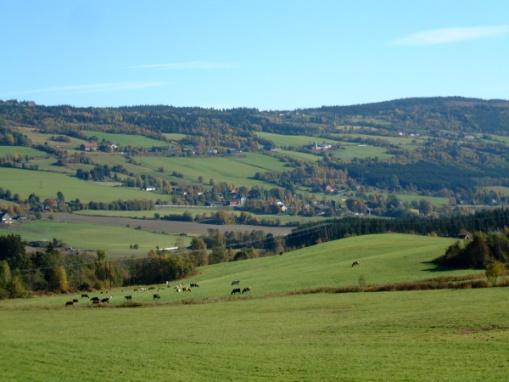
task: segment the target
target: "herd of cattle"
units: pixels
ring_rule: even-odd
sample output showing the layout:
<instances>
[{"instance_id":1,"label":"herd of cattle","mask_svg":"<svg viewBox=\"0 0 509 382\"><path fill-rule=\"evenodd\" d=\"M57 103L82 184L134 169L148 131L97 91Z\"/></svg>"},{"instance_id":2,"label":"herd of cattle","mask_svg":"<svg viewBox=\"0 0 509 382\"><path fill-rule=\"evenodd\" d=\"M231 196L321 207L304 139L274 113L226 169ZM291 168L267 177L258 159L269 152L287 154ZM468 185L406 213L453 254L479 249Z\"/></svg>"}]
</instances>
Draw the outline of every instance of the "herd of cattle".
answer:
<instances>
[{"instance_id":1,"label":"herd of cattle","mask_svg":"<svg viewBox=\"0 0 509 382\"><path fill-rule=\"evenodd\" d=\"M113 297L114 296L103 297L103 298L95 296L91 297L86 293L81 293L81 299L86 299L94 305L109 304ZM153 293L152 298L154 301L162 299L159 292L162 288L150 287L139 287L133 289L133 292L143 292L155 290L156 293ZM176 293L191 292L193 288L198 288L199 284L194 282L187 285L179 284L173 287ZM233 280L230 286L238 286L232 289L230 295L250 293L251 291L250 287L239 288L240 280ZM75 298L64 303L66 307L73 306L80 301L76 298ZM133 294L129 294L123 296L126 301L133 301ZM171 288L169 281L166 281L166 288ZM108 293L108 291L101 291L100 294Z\"/></svg>"}]
</instances>

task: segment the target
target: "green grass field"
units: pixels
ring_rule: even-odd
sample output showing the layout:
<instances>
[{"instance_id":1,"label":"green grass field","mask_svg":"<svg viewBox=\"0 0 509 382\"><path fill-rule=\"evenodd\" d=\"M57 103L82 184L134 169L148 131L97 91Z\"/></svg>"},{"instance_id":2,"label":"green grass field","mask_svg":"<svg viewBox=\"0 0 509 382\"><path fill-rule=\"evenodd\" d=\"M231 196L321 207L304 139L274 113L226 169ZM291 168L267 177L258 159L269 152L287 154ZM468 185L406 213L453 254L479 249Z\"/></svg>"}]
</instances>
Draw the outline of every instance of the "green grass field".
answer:
<instances>
[{"instance_id":1,"label":"green grass field","mask_svg":"<svg viewBox=\"0 0 509 382\"><path fill-rule=\"evenodd\" d=\"M155 381L264 380L291 381L376 381L380 380L401 381L504 381L509 363L507 352L509 329L508 302L505 288L425 291L302 295L288 296L273 294L310 287L357 284L360 274L369 282L392 282L468 273L473 271L434 272L426 262L442 252L451 240L438 238L396 234L384 234L355 237L318 245L279 256L202 267L200 274L185 281L198 281L200 286L184 296L167 287L157 292L163 297L159 302L151 302L152 292L136 292L126 287L108 292L114 296L109 307L93 308L82 299L77 307L65 308L64 304L72 295L41 296L28 299L0 301L0 342L2 378L10 381L73 380L102 381L106 380ZM241 279L240 287L250 285L254 292L248 297L229 297L231 279ZM115 308L126 294L133 294L133 300L147 303L141 308ZM357 269L350 266L354 258L362 263Z\"/></svg>"},{"instance_id":2,"label":"green grass field","mask_svg":"<svg viewBox=\"0 0 509 382\"><path fill-rule=\"evenodd\" d=\"M299 147L310 144L315 143L328 143L335 144L339 142L330 139L318 137L301 135L286 135L273 133L263 132L257 132L256 134L261 138L271 141L275 145L281 147Z\"/></svg>"},{"instance_id":3,"label":"green grass field","mask_svg":"<svg viewBox=\"0 0 509 382\"><path fill-rule=\"evenodd\" d=\"M86 143L86 141L72 137L68 137L70 142L58 142L51 140L51 137L60 135L59 134L43 133L40 132L35 129L31 128L20 127L16 129L25 135L30 139L33 144L47 144L52 147L55 147L68 150L78 148L82 144Z\"/></svg>"},{"instance_id":4,"label":"green grass field","mask_svg":"<svg viewBox=\"0 0 509 382\"><path fill-rule=\"evenodd\" d=\"M211 215L221 210L230 212L240 216L241 211L226 208L222 209L215 208L195 207L171 207L169 208L160 208L152 210L127 211L111 210L83 210L75 212L75 214L97 216L110 216L127 217L149 219L153 219L155 213L158 213L162 216L172 214L178 214L182 215L186 212L190 212L193 216L202 215ZM321 216L311 217L284 215L252 214L261 219L268 219L273 220L278 219L282 224L289 223L305 223L323 220L327 219ZM256 229L255 225L252 229Z\"/></svg>"},{"instance_id":5,"label":"green grass field","mask_svg":"<svg viewBox=\"0 0 509 382\"><path fill-rule=\"evenodd\" d=\"M149 200L165 199L164 195L123 187L112 187L111 184L104 184L97 182L83 181L73 177L62 174L42 171L35 171L7 168L0 168L0 173L1 185L4 189L8 189L14 193L19 193L22 198L27 198L31 193L35 193L42 198L55 198L58 191L62 192L67 200L78 198L83 202L94 201L99 201L108 202L121 199L126 200L144 199Z\"/></svg>"},{"instance_id":6,"label":"green grass field","mask_svg":"<svg viewBox=\"0 0 509 382\"><path fill-rule=\"evenodd\" d=\"M372 158L387 159L392 157L392 155L388 154L385 148L376 146L353 143L345 142L340 142L343 148L339 149L333 151L333 156L344 161L350 161L355 158L364 159L368 158Z\"/></svg>"},{"instance_id":7,"label":"green grass field","mask_svg":"<svg viewBox=\"0 0 509 382\"><path fill-rule=\"evenodd\" d=\"M109 133L101 131L83 131L83 134L90 138L92 137L96 137L100 140L104 140L122 146L129 146L147 148L151 147L164 146L170 145L166 142L147 137L141 135L131 134L125 134Z\"/></svg>"},{"instance_id":8,"label":"green grass field","mask_svg":"<svg viewBox=\"0 0 509 382\"><path fill-rule=\"evenodd\" d=\"M429 261L444 253L446 248L455 241L450 239L402 234L383 234L356 237L334 241L286 253L281 256L274 256L234 262L222 263L200 268L199 273L181 282L184 284L191 281L199 282L200 288L194 289L191 295L176 294L173 289L163 289L160 293L163 301L178 301L183 299L201 299L222 298L229 295L231 289L230 282L237 279L241 280L240 287L249 286L252 290L252 296L260 297L274 293L284 293L308 288L358 286L361 276L364 283L371 284L421 280L441 276L446 276L472 274L473 270L437 271ZM17 301L18 306L53 305L63 305L67 296L54 296ZM134 300L140 302L151 302L151 294L139 293L134 295ZM123 303L123 293L118 289L110 292L114 297L114 303ZM351 263L356 260L360 262L361 266L352 268ZM127 247L133 240L126 238Z\"/></svg>"},{"instance_id":9,"label":"green grass field","mask_svg":"<svg viewBox=\"0 0 509 382\"><path fill-rule=\"evenodd\" d=\"M288 150L279 149L276 153L276 155L280 155L289 157L295 159L308 162L316 162L323 158L322 157L318 155L314 155L314 154Z\"/></svg>"},{"instance_id":10,"label":"green grass field","mask_svg":"<svg viewBox=\"0 0 509 382\"><path fill-rule=\"evenodd\" d=\"M506 379L509 362L507 355L509 317L506 313L509 306L504 288L474 290L315 295L249 300L198 305L164 306L149 308L99 309L30 309L14 310L2 304L0 319L0 342L2 378L9 381L72 380L101 381L109 380L152 381L378 381L502 381Z\"/></svg>"},{"instance_id":11,"label":"green grass field","mask_svg":"<svg viewBox=\"0 0 509 382\"><path fill-rule=\"evenodd\" d=\"M185 181L197 182L198 177L202 176L205 182L212 178L216 183L221 182L225 182L237 185L250 186L260 185L267 186L267 183L253 179L252 178L257 172L276 171L283 171L288 169L285 164L276 158L267 155L255 153L247 153L240 156L224 157L191 158L175 157L136 157L135 159L143 165L153 170L156 170L162 167L167 174L176 171L182 173Z\"/></svg>"},{"instance_id":12,"label":"green grass field","mask_svg":"<svg viewBox=\"0 0 509 382\"><path fill-rule=\"evenodd\" d=\"M133 255L140 256L145 256L149 250L154 249L158 246L162 248L167 247L174 246L178 238L184 246L189 243L189 239L176 235L158 234L125 227L118 227L107 225L57 222L53 222L49 220L37 220L19 224L7 228L2 226L0 229L0 234L11 233L16 233L21 235L24 240L50 240L54 238L61 240L68 245L76 248L88 250L94 250L101 249L106 251L109 256L113 257L124 257ZM136 250L128 248L130 244L138 244L140 248Z\"/></svg>"},{"instance_id":13,"label":"green grass field","mask_svg":"<svg viewBox=\"0 0 509 382\"><path fill-rule=\"evenodd\" d=\"M46 153L35 149L30 147L20 146L0 146L0 157L11 156L27 156L33 158L37 158L46 157L50 155Z\"/></svg>"},{"instance_id":14,"label":"green grass field","mask_svg":"<svg viewBox=\"0 0 509 382\"><path fill-rule=\"evenodd\" d=\"M163 133L162 135L166 138L173 141L179 141L186 137L186 134L176 133Z\"/></svg>"}]
</instances>

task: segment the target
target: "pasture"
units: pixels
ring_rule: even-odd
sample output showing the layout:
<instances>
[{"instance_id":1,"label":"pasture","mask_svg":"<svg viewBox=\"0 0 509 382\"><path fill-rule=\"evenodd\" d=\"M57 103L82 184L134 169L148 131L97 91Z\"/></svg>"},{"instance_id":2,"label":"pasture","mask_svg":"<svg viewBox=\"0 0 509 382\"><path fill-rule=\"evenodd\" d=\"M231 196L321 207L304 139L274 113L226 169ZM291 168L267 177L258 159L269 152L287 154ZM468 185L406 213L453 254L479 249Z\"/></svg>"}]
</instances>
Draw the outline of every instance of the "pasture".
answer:
<instances>
[{"instance_id":1,"label":"pasture","mask_svg":"<svg viewBox=\"0 0 509 382\"><path fill-rule=\"evenodd\" d=\"M207 304L114 309L79 309L73 308L45 309L34 308L17 310L4 303L0 303L0 342L2 378L9 381L70 380L190 381L233 380L252 381L271 380L370 381L379 380L402 381L505 381L509 364L506 347L509 340L509 325L507 289L489 289L313 295L245 300Z\"/></svg>"},{"instance_id":2,"label":"pasture","mask_svg":"<svg viewBox=\"0 0 509 382\"><path fill-rule=\"evenodd\" d=\"M198 269L198 274L183 280L171 282L172 287L179 283L184 285L191 282L199 282L200 288L193 289L192 293L176 293L173 288L167 288L164 284L159 292L163 302L196 299L210 299L223 298L231 295L231 280L241 280L239 287L249 287L253 290L250 295L258 297L278 293L285 293L309 288L358 286L360 281L367 284L379 284L397 282L422 280L442 276L455 276L469 274L477 271L470 270L438 271L429 261L444 253L446 248L455 241L450 239L402 234L380 234L362 236L333 241L289 252L282 255L209 265ZM62 307L68 296L52 296L20 300L16 300L16 306L56 305ZM145 292L138 292L133 295L133 302L152 302L152 294ZM123 303L124 292L120 289L110 291L114 298L112 305ZM360 266L352 267L353 261L359 261Z\"/></svg>"},{"instance_id":3,"label":"pasture","mask_svg":"<svg viewBox=\"0 0 509 382\"><path fill-rule=\"evenodd\" d=\"M145 256L149 250L154 249L158 246L162 248L175 246L177 241L181 247L189 244L189 238L178 235L156 233L124 227L100 224L74 223L45 220L36 220L0 228L0 234L11 233L20 234L24 240L41 241L57 238L72 247L84 250L95 250L100 249L105 250L111 258L131 256ZM138 244L139 249L130 249L129 244Z\"/></svg>"},{"instance_id":4,"label":"pasture","mask_svg":"<svg viewBox=\"0 0 509 382\"><path fill-rule=\"evenodd\" d=\"M322 159L322 157L314 154L296 151L286 150L280 149L275 153L277 157L279 155L283 156L290 157L290 158L302 161L309 162L316 162Z\"/></svg>"},{"instance_id":5,"label":"pasture","mask_svg":"<svg viewBox=\"0 0 509 382\"><path fill-rule=\"evenodd\" d=\"M136 227L143 230L156 233L169 233L198 235L207 234L209 229L217 230L221 232L232 231L239 232L250 231L254 229L272 233L277 236L281 235L285 235L290 232L291 228L287 227L261 226L257 226L237 224L226 224L222 225L212 224L203 224L195 222L179 221L161 220L133 218L109 216L96 216L62 213L55 213L51 215L55 221L70 223L101 224L109 226L128 227Z\"/></svg>"},{"instance_id":6,"label":"pasture","mask_svg":"<svg viewBox=\"0 0 509 382\"><path fill-rule=\"evenodd\" d=\"M271 142L275 145L281 147L299 147L310 144L315 143L324 143L337 144L338 142L331 139L319 137L312 136L298 135L288 135L272 133L264 132L255 132L259 137L267 140Z\"/></svg>"},{"instance_id":7,"label":"pasture","mask_svg":"<svg viewBox=\"0 0 509 382\"><path fill-rule=\"evenodd\" d=\"M125 187L115 187L110 184L97 182L83 181L73 177L57 173L41 171L36 171L8 168L0 168L0 177L3 188L19 194L23 198L27 198L31 193L35 193L42 198L55 198L57 193L61 190L67 200L78 198L83 202L96 201L109 202L119 200L156 200L160 199L165 200L165 196L163 195Z\"/></svg>"},{"instance_id":8,"label":"pasture","mask_svg":"<svg viewBox=\"0 0 509 382\"><path fill-rule=\"evenodd\" d=\"M189 213L194 217L204 215L210 215L220 211L225 211L236 215L240 215L241 211L236 210L229 208L213 208L190 206L183 206L181 207L171 207L159 208L151 210L135 210L131 211L109 210L83 210L74 212L74 214L80 215L114 217L124 217L146 219L155 219L154 214L158 213L161 216L173 214L176 215L182 215L185 213ZM281 224L294 223L306 223L328 219L321 216L312 217L284 215L256 214L249 212L252 215L260 219L275 220L279 220ZM255 230L258 226L252 226Z\"/></svg>"},{"instance_id":9,"label":"pasture","mask_svg":"<svg viewBox=\"0 0 509 382\"><path fill-rule=\"evenodd\" d=\"M285 294L303 288L326 286L357 285L361 276L370 284L473 273L469 270L446 272L437 270L427 262L441 253L453 240L440 238L397 234L382 234L356 237L325 243L277 256L202 267L198 275L172 283L200 283L191 293L176 293L174 289L162 285L160 290L133 291L133 287L119 288L106 293L113 296L110 304L95 307L83 298L73 307L64 307L64 303L76 295L57 295L0 301L0 367L6 380L80 380L94 381L115 380L145 381L272 380L285 381L308 380L333 381L341 380L442 381L504 381L508 366L507 345L509 338L509 305L506 288L364 293L289 295ZM240 279L239 287L251 286L252 292L241 297L229 296L233 279ZM141 307L122 307L125 295L132 295L132 303L143 302ZM161 299L153 302L153 293L161 294ZM352 261L358 261L360 266L352 268Z\"/></svg>"},{"instance_id":10,"label":"pasture","mask_svg":"<svg viewBox=\"0 0 509 382\"><path fill-rule=\"evenodd\" d=\"M135 159L143 165L155 171L161 168L167 173L175 171L182 173L185 181L197 182L200 175L207 184L210 178L217 182L224 182L241 186L253 186L257 185L275 187L264 182L253 179L254 175L258 172L275 171L283 171L288 169L283 162L273 157L267 155L255 153L248 153L237 156L221 157L194 157L190 158L178 157L136 157Z\"/></svg>"},{"instance_id":11,"label":"pasture","mask_svg":"<svg viewBox=\"0 0 509 382\"><path fill-rule=\"evenodd\" d=\"M128 146L146 148L161 146L169 146L169 143L144 136L143 135L133 134L109 133L101 131L82 131L83 134L89 138L96 137L100 141L104 140L121 146Z\"/></svg>"},{"instance_id":12,"label":"pasture","mask_svg":"<svg viewBox=\"0 0 509 382\"><path fill-rule=\"evenodd\" d=\"M30 147L22 146L0 146L0 157L13 156L19 156L17 157L26 156L32 158L44 158L50 155L44 152Z\"/></svg>"},{"instance_id":13,"label":"pasture","mask_svg":"<svg viewBox=\"0 0 509 382\"><path fill-rule=\"evenodd\" d=\"M370 158L387 159L392 157L392 155L388 154L385 148L371 145L354 143L346 142L341 142L342 148L332 151L333 156L344 161L350 161L355 158L362 159Z\"/></svg>"}]
</instances>

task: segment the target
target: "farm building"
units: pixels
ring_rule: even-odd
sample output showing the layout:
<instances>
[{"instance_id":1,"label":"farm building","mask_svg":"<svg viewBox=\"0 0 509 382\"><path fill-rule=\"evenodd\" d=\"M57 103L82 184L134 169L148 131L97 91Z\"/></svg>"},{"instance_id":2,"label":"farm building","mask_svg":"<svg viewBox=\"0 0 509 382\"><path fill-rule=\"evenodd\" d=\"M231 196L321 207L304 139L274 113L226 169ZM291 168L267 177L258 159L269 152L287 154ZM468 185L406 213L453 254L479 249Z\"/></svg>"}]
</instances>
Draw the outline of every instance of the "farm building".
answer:
<instances>
[{"instance_id":1,"label":"farm building","mask_svg":"<svg viewBox=\"0 0 509 382\"><path fill-rule=\"evenodd\" d=\"M13 223L13 219L12 218L8 213L4 212L0 212L0 224L4 224L9 225Z\"/></svg>"}]
</instances>

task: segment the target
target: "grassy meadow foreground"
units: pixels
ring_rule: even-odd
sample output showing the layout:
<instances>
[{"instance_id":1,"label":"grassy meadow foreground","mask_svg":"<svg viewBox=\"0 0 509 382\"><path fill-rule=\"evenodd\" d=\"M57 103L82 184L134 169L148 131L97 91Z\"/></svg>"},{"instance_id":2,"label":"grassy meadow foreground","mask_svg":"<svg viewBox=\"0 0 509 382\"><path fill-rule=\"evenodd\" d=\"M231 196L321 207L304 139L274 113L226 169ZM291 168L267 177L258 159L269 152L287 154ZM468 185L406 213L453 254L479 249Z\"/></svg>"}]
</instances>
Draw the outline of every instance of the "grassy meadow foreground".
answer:
<instances>
[{"instance_id":1,"label":"grassy meadow foreground","mask_svg":"<svg viewBox=\"0 0 509 382\"><path fill-rule=\"evenodd\" d=\"M193 305L114 309L2 310L0 317L1 354L0 364L5 380L39 381L44 380L70 381L78 379L92 381L117 380L143 381L272 380L285 381L308 380L335 381L339 380L444 381L504 381L509 365L507 354L509 326L507 290L499 288L476 290L455 290L296 296Z\"/></svg>"},{"instance_id":2,"label":"grassy meadow foreground","mask_svg":"<svg viewBox=\"0 0 509 382\"><path fill-rule=\"evenodd\" d=\"M184 300L208 300L221 299L230 295L232 280L240 280L240 288L251 287L250 296L257 297L319 287L343 287L364 284L379 284L422 280L444 276L459 276L476 272L471 270L451 270L443 271L436 268L430 261L442 254L454 240L441 238L401 234L381 234L354 237L325 243L286 253L281 256L275 256L232 262L221 263L199 268L197 274L187 279L171 282L172 287L178 284L186 285L191 282L198 282L201 287L193 289L192 293L176 293L174 289L162 284L157 292L161 295L160 303ZM57 295L3 301L0 306L16 308L40 306L48 307L53 306L63 307L65 302L73 297L77 296ZM134 302L143 302L152 303L152 292L134 292L133 286L110 290L107 294L113 296L110 306L123 304L125 295L132 294ZM361 266L352 268L352 261L359 261ZM82 300L81 306L89 306L87 300ZM90 297L97 295L103 297L98 293L91 293Z\"/></svg>"},{"instance_id":3,"label":"grassy meadow foreground","mask_svg":"<svg viewBox=\"0 0 509 382\"><path fill-rule=\"evenodd\" d=\"M0 350L3 354L0 363L4 379L26 381L51 380L68 381L77 379L92 381L117 380L144 381L269 380L288 381L305 380L478 381L503 381L509 362L507 356L509 333L507 288L362 293L289 295L293 292L308 288L357 285L361 282L376 284L429 279L434 277L472 274L473 270L446 271L435 268L430 261L442 253L453 240L443 238L398 234L378 234L337 240L274 256L201 267L196 276L146 291L136 291L134 286L114 289L104 293L90 292L90 296L113 296L110 304L94 306L77 294L44 296L1 301L0 306ZM231 280L240 279L240 287L250 286L252 292L241 297L230 296ZM189 293L177 293L172 286L193 282L200 284ZM81 301L73 307L64 307L64 302L76 297ZM124 295L132 295L133 302L139 304L125 305ZM152 293L159 293L162 299L152 302ZM352 261L358 261L360 266L352 267Z\"/></svg>"}]
</instances>

